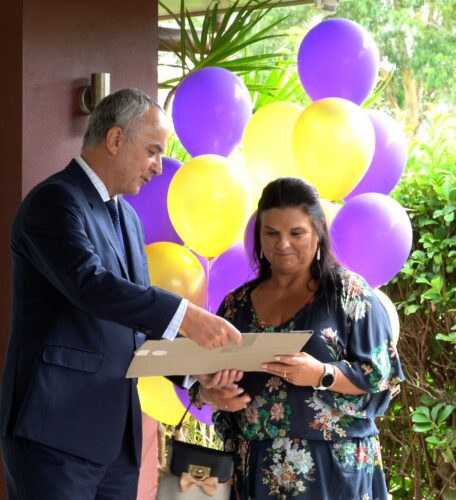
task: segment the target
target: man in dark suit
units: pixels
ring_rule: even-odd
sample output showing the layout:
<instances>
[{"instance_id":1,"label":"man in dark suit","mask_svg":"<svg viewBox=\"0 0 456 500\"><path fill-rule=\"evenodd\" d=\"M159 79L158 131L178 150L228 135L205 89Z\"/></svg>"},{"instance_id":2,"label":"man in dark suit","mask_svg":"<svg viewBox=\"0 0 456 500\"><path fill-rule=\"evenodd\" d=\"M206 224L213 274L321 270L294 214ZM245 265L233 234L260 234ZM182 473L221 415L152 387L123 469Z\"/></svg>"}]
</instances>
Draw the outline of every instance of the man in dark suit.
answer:
<instances>
[{"instance_id":1,"label":"man in dark suit","mask_svg":"<svg viewBox=\"0 0 456 500\"><path fill-rule=\"evenodd\" d=\"M9 498L54 500L135 499L141 448L141 416L135 380L126 379L125 374L135 349L145 339L174 338L180 327L191 340L208 349L224 346L231 340L240 344L240 333L228 323L181 298L149 284L142 228L135 211L118 195L137 194L142 186L161 173L161 158L168 136L166 117L161 109L144 93L131 89L124 89L106 97L91 115L81 154L64 169L36 186L21 204L12 229L13 299L11 329L0 402L0 431ZM234 380L231 375L220 373L204 379L208 386Z\"/></svg>"}]
</instances>

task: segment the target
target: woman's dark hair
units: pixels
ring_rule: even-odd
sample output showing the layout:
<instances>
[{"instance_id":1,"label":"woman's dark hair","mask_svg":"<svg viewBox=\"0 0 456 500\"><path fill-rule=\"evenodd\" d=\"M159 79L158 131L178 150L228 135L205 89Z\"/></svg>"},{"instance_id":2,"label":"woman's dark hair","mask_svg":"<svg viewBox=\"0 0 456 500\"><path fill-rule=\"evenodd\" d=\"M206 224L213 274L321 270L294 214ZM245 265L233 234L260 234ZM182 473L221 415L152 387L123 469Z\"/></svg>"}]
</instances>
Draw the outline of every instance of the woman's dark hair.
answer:
<instances>
[{"instance_id":1,"label":"woman's dark hair","mask_svg":"<svg viewBox=\"0 0 456 500\"><path fill-rule=\"evenodd\" d=\"M261 220L262 213L266 210L274 208L300 208L305 214L309 216L313 227L319 239L320 260L314 257L310 269L311 276L318 286L318 294L326 295L327 299L336 291L335 272L338 267L331 250L328 230L324 213L319 201L316 189L302 179L293 177L281 177L269 183L264 189L258 204L257 215L254 228L254 259L258 268L258 280L263 281L271 276L270 264L261 254L261 244L260 240Z\"/></svg>"}]
</instances>

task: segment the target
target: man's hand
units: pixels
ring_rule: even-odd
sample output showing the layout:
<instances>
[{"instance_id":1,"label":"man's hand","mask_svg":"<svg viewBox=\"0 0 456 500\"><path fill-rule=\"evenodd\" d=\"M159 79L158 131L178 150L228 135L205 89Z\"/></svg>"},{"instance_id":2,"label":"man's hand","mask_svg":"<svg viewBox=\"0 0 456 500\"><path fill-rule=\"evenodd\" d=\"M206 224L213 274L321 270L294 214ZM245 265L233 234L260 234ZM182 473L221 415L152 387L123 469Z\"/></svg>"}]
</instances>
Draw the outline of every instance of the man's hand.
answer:
<instances>
[{"instance_id":1,"label":"man's hand","mask_svg":"<svg viewBox=\"0 0 456 500\"><path fill-rule=\"evenodd\" d=\"M191 303L189 303L181 325L181 328L188 337L199 345L209 350L226 346L232 341L237 345L242 345L242 338L240 332L232 325L224 319L218 316L214 315Z\"/></svg>"},{"instance_id":2,"label":"man's hand","mask_svg":"<svg viewBox=\"0 0 456 500\"><path fill-rule=\"evenodd\" d=\"M243 388L239 387L235 389L207 389L200 386L200 394L203 400L212 406L214 410L235 412L246 408L251 399L249 395L245 393Z\"/></svg>"},{"instance_id":3,"label":"man's hand","mask_svg":"<svg viewBox=\"0 0 456 500\"><path fill-rule=\"evenodd\" d=\"M243 376L243 372L236 370L223 370L212 374L198 375L194 376L199 382L202 387L209 389L235 389L238 387L237 383Z\"/></svg>"}]
</instances>

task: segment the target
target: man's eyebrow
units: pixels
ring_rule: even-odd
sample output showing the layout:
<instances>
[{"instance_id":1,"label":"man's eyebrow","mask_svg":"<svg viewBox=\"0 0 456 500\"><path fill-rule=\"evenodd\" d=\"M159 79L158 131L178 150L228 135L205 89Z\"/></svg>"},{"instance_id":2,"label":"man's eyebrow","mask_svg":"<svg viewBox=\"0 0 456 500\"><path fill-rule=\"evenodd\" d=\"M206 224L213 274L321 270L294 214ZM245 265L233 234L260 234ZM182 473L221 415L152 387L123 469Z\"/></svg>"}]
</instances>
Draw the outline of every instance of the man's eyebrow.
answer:
<instances>
[{"instance_id":1,"label":"man's eyebrow","mask_svg":"<svg viewBox=\"0 0 456 500\"><path fill-rule=\"evenodd\" d=\"M159 144L158 143L154 144L150 144L148 147L152 149L156 150L160 153L162 153L164 152L164 148Z\"/></svg>"}]
</instances>

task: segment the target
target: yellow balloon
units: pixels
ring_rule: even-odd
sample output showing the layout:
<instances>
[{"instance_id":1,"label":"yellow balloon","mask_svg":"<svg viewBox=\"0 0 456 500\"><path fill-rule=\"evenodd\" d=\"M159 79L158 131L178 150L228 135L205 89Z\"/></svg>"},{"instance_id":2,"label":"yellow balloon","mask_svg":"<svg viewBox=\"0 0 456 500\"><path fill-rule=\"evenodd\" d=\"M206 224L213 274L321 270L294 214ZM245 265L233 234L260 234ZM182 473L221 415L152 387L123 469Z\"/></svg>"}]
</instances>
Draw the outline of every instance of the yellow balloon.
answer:
<instances>
[{"instance_id":1,"label":"yellow balloon","mask_svg":"<svg viewBox=\"0 0 456 500\"><path fill-rule=\"evenodd\" d=\"M264 185L257 181L254 177L249 174L243 153L242 153L241 149L237 148L230 154L228 158L233 161L236 165L246 173L246 175L251 202L251 210L256 210L259 200L261 196ZM243 232L239 238L243 239Z\"/></svg>"},{"instance_id":2,"label":"yellow balloon","mask_svg":"<svg viewBox=\"0 0 456 500\"><path fill-rule=\"evenodd\" d=\"M150 281L154 285L181 296L202 307L205 306L207 295L207 281L205 272L202 265L198 259L191 251L184 247L175 243L169 242L156 242L146 246L145 250L148 260Z\"/></svg>"},{"instance_id":3,"label":"yellow balloon","mask_svg":"<svg viewBox=\"0 0 456 500\"><path fill-rule=\"evenodd\" d=\"M393 303L387 295L379 289L375 289L374 292L380 300L384 306L388 314L390 321L392 329L393 335L393 341L396 346L399 336L400 330L400 326L399 317L396 308Z\"/></svg>"},{"instance_id":4,"label":"yellow balloon","mask_svg":"<svg viewBox=\"0 0 456 500\"><path fill-rule=\"evenodd\" d=\"M216 155L202 155L192 159L179 168L171 181L168 192L168 212L174 228L183 241L194 251L200 255L209 258L218 256L230 247L240 237L250 211L251 199L246 175L232 160Z\"/></svg>"},{"instance_id":5,"label":"yellow balloon","mask_svg":"<svg viewBox=\"0 0 456 500\"><path fill-rule=\"evenodd\" d=\"M169 425L177 425L184 414L185 410L177 395L172 382L165 378L160 376L154 376L152 377L142 377L138 379L138 390L140 401L142 411L156 420ZM187 415L185 419L186 420L190 417Z\"/></svg>"},{"instance_id":6,"label":"yellow balloon","mask_svg":"<svg viewBox=\"0 0 456 500\"><path fill-rule=\"evenodd\" d=\"M259 109L250 119L245 128L242 141L242 150L250 182L255 189L261 191L271 181L282 176L299 176L298 164L293 151L292 144L293 131L299 117L304 109L296 104L285 102L274 102Z\"/></svg>"},{"instance_id":7,"label":"yellow balloon","mask_svg":"<svg viewBox=\"0 0 456 500\"><path fill-rule=\"evenodd\" d=\"M328 230L331 225L334 219L341 207L342 206L338 204L322 198L319 199L319 200L325 215L326 223L328 228Z\"/></svg>"},{"instance_id":8,"label":"yellow balloon","mask_svg":"<svg viewBox=\"0 0 456 500\"><path fill-rule=\"evenodd\" d=\"M340 98L326 98L313 103L302 112L293 131L293 149L299 164L300 175L317 188L320 196L332 201L340 200L350 192L362 178L368 168L373 156L375 145L375 135L373 126L366 112L358 106L347 100Z\"/></svg>"}]
</instances>

